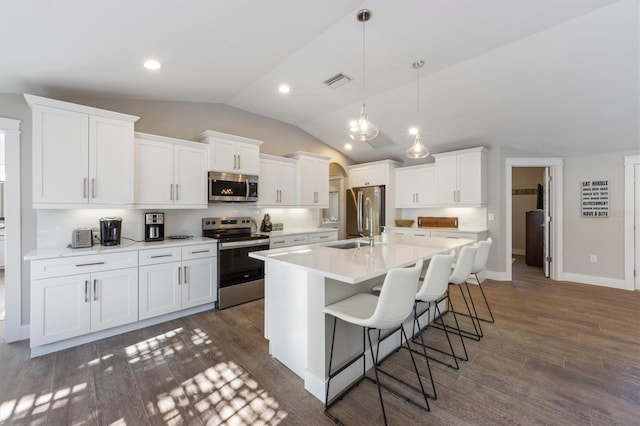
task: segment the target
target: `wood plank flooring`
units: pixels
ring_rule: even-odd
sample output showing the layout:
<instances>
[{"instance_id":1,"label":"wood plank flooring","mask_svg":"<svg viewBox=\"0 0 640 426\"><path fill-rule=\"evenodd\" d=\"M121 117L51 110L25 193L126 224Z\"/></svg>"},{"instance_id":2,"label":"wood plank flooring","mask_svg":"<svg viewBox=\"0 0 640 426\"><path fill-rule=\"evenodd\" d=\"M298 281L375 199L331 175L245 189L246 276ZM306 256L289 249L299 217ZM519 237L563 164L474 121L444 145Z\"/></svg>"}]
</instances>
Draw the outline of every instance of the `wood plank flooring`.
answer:
<instances>
[{"instance_id":1,"label":"wood plank flooring","mask_svg":"<svg viewBox=\"0 0 640 426\"><path fill-rule=\"evenodd\" d=\"M35 359L29 359L28 342L5 344L0 339L0 425L100 425L117 424L140 425L219 425L308 425L333 424L323 414L323 404L304 390L302 380L268 355L263 333L263 302L259 301L217 312L207 312ZM438 395L428 414L385 393L385 404L390 424L479 425L547 424L554 425L640 425L640 293L543 279L539 268L528 268L519 258L514 265L514 282L485 281L484 287L496 317L496 324L482 323L484 336L480 342L464 340L471 358L456 371L432 362ZM375 385L364 381L331 410L347 425L383 424ZM383 369L411 380L409 352L401 350L383 363ZM424 335L433 346L445 344L442 332L431 327ZM471 288L478 301L477 287ZM423 360L420 369L427 376Z\"/></svg>"}]
</instances>

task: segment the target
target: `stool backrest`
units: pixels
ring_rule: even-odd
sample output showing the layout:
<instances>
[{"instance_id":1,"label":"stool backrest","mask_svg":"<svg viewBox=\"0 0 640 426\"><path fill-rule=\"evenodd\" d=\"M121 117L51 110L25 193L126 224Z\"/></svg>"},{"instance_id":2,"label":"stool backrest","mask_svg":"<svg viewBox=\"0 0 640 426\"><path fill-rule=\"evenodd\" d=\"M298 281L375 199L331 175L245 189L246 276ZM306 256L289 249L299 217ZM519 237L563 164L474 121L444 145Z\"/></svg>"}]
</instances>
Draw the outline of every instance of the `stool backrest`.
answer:
<instances>
[{"instance_id":1,"label":"stool backrest","mask_svg":"<svg viewBox=\"0 0 640 426\"><path fill-rule=\"evenodd\" d=\"M453 250L446 254L434 255L430 260L424 280L416 295L415 299L424 302L432 302L438 300L447 291L452 264L455 256L455 251Z\"/></svg>"},{"instance_id":2,"label":"stool backrest","mask_svg":"<svg viewBox=\"0 0 640 426\"><path fill-rule=\"evenodd\" d=\"M478 247L464 246L460 251L460 253L456 261L456 265L449 278L449 283L456 284L463 284L471 274Z\"/></svg>"},{"instance_id":3,"label":"stool backrest","mask_svg":"<svg viewBox=\"0 0 640 426\"><path fill-rule=\"evenodd\" d=\"M407 268L396 268L390 269L387 273L383 284L375 311L365 326L381 329L386 329L398 327L412 312L420 274L422 269L423 261L419 260L413 267Z\"/></svg>"},{"instance_id":4,"label":"stool backrest","mask_svg":"<svg viewBox=\"0 0 640 426\"><path fill-rule=\"evenodd\" d=\"M478 273L486 269L488 258L492 243L492 239L487 237L487 240L478 242L477 244L478 250L473 264L472 273Z\"/></svg>"}]
</instances>

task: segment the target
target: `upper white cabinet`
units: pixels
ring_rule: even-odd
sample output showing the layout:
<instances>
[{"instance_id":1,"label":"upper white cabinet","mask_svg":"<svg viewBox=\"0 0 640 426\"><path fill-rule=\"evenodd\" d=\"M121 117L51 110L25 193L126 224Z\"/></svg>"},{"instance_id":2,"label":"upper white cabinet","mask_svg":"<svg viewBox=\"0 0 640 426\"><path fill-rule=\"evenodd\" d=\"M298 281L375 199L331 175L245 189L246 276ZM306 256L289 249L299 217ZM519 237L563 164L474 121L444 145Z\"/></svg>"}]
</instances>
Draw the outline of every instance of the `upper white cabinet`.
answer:
<instances>
[{"instance_id":1,"label":"upper white cabinet","mask_svg":"<svg viewBox=\"0 0 640 426\"><path fill-rule=\"evenodd\" d=\"M395 170L396 182L396 208L416 208L427 207L437 205L436 175L435 164L423 165L399 168Z\"/></svg>"},{"instance_id":2,"label":"upper white cabinet","mask_svg":"<svg viewBox=\"0 0 640 426\"><path fill-rule=\"evenodd\" d=\"M210 130L206 130L197 139L210 145L210 171L254 175L258 175L260 170L260 165L259 148L263 141L260 141Z\"/></svg>"},{"instance_id":3,"label":"upper white cabinet","mask_svg":"<svg viewBox=\"0 0 640 426\"><path fill-rule=\"evenodd\" d=\"M259 192L259 198L258 205L272 207L285 207L296 206L296 166L297 162L293 159L260 154L260 180L258 188Z\"/></svg>"},{"instance_id":4,"label":"upper white cabinet","mask_svg":"<svg viewBox=\"0 0 640 426\"><path fill-rule=\"evenodd\" d=\"M132 184L134 162L133 127L137 117L25 94L25 98L32 110L33 122L33 208L63 208L83 206L105 207L131 205L134 197Z\"/></svg>"},{"instance_id":5,"label":"upper white cabinet","mask_svg":"<svg viewBox=\"0 0 640 426\"><path fill-rule=\"evenodd\" d=\"M208 145L201 143L136 132L135 137L135 204L140 207L147 208L207 208L208 204L207 186L208 158Z\"/></svg>"},{"instance_id":6,"label":"upper white cabinet","mask_svg":"<svg viewBox=\"0 0 640 426\"><path fill-rule=\"evenodd\" d=\"M435 160L438 205L454 205L477 206L486 205L486 148L475 148L433 155Z\"/></svg>"},{"instance_id":7,"label":"upper white cabinet","mask_svg":"<svg viewBox=\"0 0 640 426\"><path fill-rule=\"evenodd\" d=\"M368 163L350 166L348 171L349 175L349 187L377 186L382 185L388 185L390 180L393 176L393 169L400 164L391 160L384 160L375 162Z\"/></svg>"},{"instance_id":8,"label":"upper white cabinet","mask_svg":"<svg viewBox=\"0 0 640 426\"><path fill-rule=\"evenodd\" d=\"M319 155L305 152L296 152L290 156L297 160L298 191L298 206L303 207L312 207L327 208L329 204L329 157Z\"/></svg>"}]
</instances>

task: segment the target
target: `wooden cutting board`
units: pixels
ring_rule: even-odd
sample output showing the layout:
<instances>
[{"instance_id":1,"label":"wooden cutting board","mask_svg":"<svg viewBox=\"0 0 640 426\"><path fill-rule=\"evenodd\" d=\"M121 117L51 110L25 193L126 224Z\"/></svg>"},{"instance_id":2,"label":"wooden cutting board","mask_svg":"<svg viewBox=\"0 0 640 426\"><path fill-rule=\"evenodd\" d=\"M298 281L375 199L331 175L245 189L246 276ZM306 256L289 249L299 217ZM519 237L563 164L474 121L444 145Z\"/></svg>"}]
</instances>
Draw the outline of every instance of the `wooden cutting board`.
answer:
<instances>
[{"instance_id":1,"label":"wooden cutting board","mask_svg":"<svg viewBox=\"0 0 640 426\"><path fill-rule=\"evenodd\" d=\"M433 228L458 228L458 217L418 217L418 227Z\"/></svg>"}]
</instances>

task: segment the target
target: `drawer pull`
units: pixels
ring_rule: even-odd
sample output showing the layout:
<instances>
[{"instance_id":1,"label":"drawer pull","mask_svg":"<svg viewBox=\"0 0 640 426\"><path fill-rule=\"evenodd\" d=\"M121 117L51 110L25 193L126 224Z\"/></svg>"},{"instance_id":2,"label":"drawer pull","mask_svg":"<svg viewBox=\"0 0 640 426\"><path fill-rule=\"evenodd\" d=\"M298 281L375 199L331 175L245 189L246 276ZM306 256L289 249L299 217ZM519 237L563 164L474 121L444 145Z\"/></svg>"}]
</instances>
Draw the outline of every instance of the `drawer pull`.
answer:
<instances>
[{"instance_id":1,"label":"drawer pull","mask_svg":"<svg viewBox=\"0 0 640 426\"><path fill-rule=\"evenodd\" d=\"M211 251L208 249L204 250L200 250L191 252L193 254L207 253Z\"/></svg>"},{"instance_id":2,"label":"drawer pull","mask_svg":"<svg viewBox=\"0 0 640 426\"><path fill-rule=\"evenodd\" d=\"M279 244L283 244L286 242L284 241L273 241L272 244L274 245Z\"/></svg>"},{"instance_id":3,"label":"drawer pull","mask_svg":"<svg viewBox=\"0 0 640 426\"><path fill-rule=\"evenodd\" d=\"M96 262L80 264L77 264L74 266L78 267L91 266L98 265L102 265L106 263L103 261L101 262Z\"/></svg>"},{"instance_id":4,"label":"drawer pull","mask_svg":"<svg viewBox=\"0 0 640 426\"><path fill-rule=\"evenodd\" d=\"M174 255L172 254L165 254L161 255L154 255L148 257L151 259L158 258L171 257Z\"/></svg>"},{"instance_id":5,"label":"drawer pull","mask_svg":"<svg viewBox=\"0 0 640 426\"><path fill-rule=\"evenodd\" d=\"M322 239L326 239L330 237L328 236L321 236L318 238Z\"/></svg>"},{"instance_id":6,"label":"drawer pull","mask_svg":"<svg viewBox=\"0 0 640 426\"><path fill-rule=\"evenodd\" d=\"M184 282L183 282L184 284L188 284L187 271L187 266L182 267L184 268Z\"/></svg>"},{"instance_id":7,"label":"drawer pull","mask_svg":"<svg viewBox=\"0 0 640 426\"><path fill-rule=\"evenodd\" d=\"M89 301L88 291L89 281L87 280L85 280L85 296L84 301L87 302Z\"/></svg>"},{"instance_id":8,"label":"drawer pull","mask_svg":"<svg viewBox=\"0 0 640 426\"><path fill-rule=\"evenodd\" d=\"M93 300L96 301L98 300L97 287L97 279L94 279L93 282Z\"/></svg>"},{"instance_id":9,"label":"drawer pull","mask_svg":"<svg viewBox=\"0 0 640 426\"><path fill-rule=\"evenodd\" d=\"M298 242L305 241L304 239L294 239L294 242Z\"/></svg>"},{"instance_id":10,"label":"drawer pull","mask_svg":"<svg viewBox=\"0 0 640 426\"><path fill-rule=\"evenodd\" d=\"M182 269L179 265L178 268L178 285L181 285L182 284L181 273Z\"/></svg>"}]
</instances>

